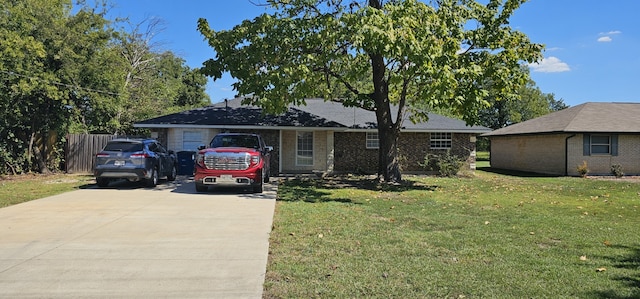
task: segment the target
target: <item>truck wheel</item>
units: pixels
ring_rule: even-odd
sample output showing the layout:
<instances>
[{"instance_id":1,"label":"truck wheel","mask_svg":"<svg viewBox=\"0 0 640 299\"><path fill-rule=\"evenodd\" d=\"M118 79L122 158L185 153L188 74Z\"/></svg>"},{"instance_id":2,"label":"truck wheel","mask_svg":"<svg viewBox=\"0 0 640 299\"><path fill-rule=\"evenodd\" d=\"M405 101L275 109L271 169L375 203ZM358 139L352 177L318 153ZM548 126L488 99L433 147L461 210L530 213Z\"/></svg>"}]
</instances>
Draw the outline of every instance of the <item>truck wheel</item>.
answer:
<instances>
[{"instance_id":1,"label":"truck wheel","mask_svg":"<svg viewBox=\"0 0 640 299\"><path fill-rule=\"evenodd\" d=\"M263 191L263 181L262 179L258 181L258 184L253 186L253 193L262 193Z\"/></svg>"},{"instance_id":2,"label":"truck wheel","mask_svg":"<svg viewBox=\"0 0 640 299\"><path fill-rule=\"evenodd\" d=\"M170 181L175 181L177 176L177 169L175 165L173 165L171 169L171 171L167 177L167 180Z\"/></svg>"},{"instance_id":3,"label":"truck wheel","mask_svg":"<svg viewBox=\"0 0 640 299\"><path fill-rule=\"evenodd\" d=\"M152 170L151 177L145 181L147 187L153 188L154 187L158 184L158 173L156 169L154 167Z\"/></svg>"},{"instance_id":4,"label":"truck wheel","mask_svg":"<svg viewBox=\"0 0 640 299\"><path fill-rule=\"evenodd\" d=\"M270 179L270 171L267 171L263 181L265 183L269 183Z\"/></svg>"},{"instance_id":5,"label":"truck wheel","mask_svg":"<svg viewBox=\"0 0 640 299\"><path fill-rule=\"evenodd\" d=\"M207 192L208 190L208 186L201 184L196 183L195 186L197 192Z\"/></svg>"},{"instance_id":6,"label":"truck wheel","mask_svg":"<svg viewBox=\"0 0 640 299\"><path fill-rule=\"evenodd\" d=\"M106 178L96 178L97 185L100 187L105 188L103 187L108 187L110 180Z\"/></svg>"}]
</instances>

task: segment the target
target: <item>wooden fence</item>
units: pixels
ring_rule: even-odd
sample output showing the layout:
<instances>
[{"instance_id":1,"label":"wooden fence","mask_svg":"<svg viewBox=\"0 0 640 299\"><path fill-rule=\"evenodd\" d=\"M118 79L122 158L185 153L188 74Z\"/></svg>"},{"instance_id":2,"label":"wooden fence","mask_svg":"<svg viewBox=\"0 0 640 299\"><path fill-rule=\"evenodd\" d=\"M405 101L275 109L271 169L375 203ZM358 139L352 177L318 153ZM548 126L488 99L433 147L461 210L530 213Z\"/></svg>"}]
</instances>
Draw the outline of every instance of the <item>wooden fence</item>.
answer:
<instances>
[{"instance_id":1,"label":"wooden fence","mask_svg":"<svg viewBox=\"0 0 640 299\"><path fill-rule=\"evenodd\" d=\"M109 140L113 139L116 135L92 134L69 134L67 137L67 142L65 150L66 172L69 173L91 173L93 170L95 159L95 155L106 145Z\"/></svg>"}]
</instances>

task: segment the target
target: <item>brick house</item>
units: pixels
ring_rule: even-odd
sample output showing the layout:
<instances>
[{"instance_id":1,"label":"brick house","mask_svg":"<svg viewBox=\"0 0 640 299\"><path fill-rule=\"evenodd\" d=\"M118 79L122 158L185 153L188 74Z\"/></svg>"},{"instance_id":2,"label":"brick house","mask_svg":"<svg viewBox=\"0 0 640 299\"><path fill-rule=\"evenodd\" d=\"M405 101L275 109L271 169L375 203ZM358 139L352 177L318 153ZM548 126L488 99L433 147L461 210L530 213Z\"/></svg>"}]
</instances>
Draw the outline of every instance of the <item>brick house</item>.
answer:
<instances>
[{"instance_id":1,"label":"brick house","mask_svg":"<svg viewBox=\"0 0 640 299\"><path fill-rule=\"evenodd\" d=\"M237 98L206 107L163 116L136 123L134 127L151 129L153 136L157 138L171 150L177 151L195 151L199 145L208 144L214 135L220 132L249 132L261 134L267 144L274 147L272 154L271 165L272 172L280 174L315 173L376 173L378 161L378 138L375 113L359 108L347 108L338 103L326 102L321 99L308 99L305 106L290 106L283 115L264 115L259 107L241 105L242 98ZM468 126L462 121L435 114L430 114L429 122L414 124L407 120L401 132L399 141L400 161L401 168L404 173L422 173L426 170L418 164L423 162L426 154L450 151L468 161L467 166L475 169L475 137L491 130L487 128L478 126Z\"/></svg>"},{"instance_id":2,"label":"brick house","mask_svg":"<svg viewBox=\"0 0 640 299\"><path fill-rule=\"evenodd\" d=\"M589 102L483 134L482 137L489 137L491 141L491 164L492 168L532 172L544 174L578 176L578 166L586 162L591 175L611 175L611 165L621 165L623 173L630 175L640 175L640 103L597 103Z\"/></svg>"}]
</instances>

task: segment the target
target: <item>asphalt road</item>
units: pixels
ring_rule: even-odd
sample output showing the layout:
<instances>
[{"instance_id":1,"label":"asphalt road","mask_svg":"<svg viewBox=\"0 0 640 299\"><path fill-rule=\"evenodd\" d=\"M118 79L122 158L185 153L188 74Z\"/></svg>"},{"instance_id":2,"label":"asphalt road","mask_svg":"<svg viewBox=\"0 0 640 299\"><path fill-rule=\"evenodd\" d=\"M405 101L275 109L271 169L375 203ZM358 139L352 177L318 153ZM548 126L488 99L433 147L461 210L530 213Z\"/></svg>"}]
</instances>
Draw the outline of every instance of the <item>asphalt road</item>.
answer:
<instances>
[{"instance_id":1,"label":"asphalt road","mask_svg":"<svg viewBox=\"0 0 640 299\"><path fill-rule=\"evenodd\" d=\"M126 182L106 189L92 187L0 209L0 298L261 298L269 246L268 241L272 223L275 204L276 186L272 184L265 185L265 193L254 194L231 189L211 191L205 194L196 194L193 181L179 179L175 182L164 182L152 189Z\"/></svg>"}]
</instances>

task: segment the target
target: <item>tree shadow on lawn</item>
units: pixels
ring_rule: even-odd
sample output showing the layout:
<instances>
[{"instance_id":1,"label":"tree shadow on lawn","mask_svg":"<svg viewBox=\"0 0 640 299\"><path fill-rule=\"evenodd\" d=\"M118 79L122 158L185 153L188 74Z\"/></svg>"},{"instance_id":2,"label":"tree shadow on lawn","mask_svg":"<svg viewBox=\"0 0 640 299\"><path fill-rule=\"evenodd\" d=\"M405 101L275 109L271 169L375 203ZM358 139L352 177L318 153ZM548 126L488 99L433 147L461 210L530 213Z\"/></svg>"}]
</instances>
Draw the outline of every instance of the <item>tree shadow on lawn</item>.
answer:
<instances>
[{"instance_id":1,"label":"tree shadow on lawn","mask_svg":"<svg viewBox=\"0 0 640 299\"><path fill-rule=\"evenodd\" d=\"M418 182L405 180L400 184L389 184L380 182L376 179L361 177L356 177L339 176L335 177L313 178L304 178L286 179L279 183L288 185L287 191L279 189L277 201L303 201L312 203L334 201L332 202L354 203L351 199L345 198L331 198L330 193L319 189L353 189L377 191L390 192L402 192L414 190L421 190L434 191L440 187L432 185L426 185Z\"/></svg>"},{"instance_id":2,"label":"tree shadow on lawn","mask_svg":"<svg viewBox=\"0 0 640 299\"><path fill-rule=\"evenodd\" d=\"M502 169L500 169L489 167L478 167L477 170L478 170L491 173L511 176L520 177L561 177L563 176L556 175L544 174L532 172L518 171Z\"/></svg>"},{"instance_id":3,"label":"tree shadow on lawn","mask_svg":"<svg viewBox=\"0 0 640 299\"><path fill-rule=\"evenodd\" d=\"M600 298L627 299L640 298L640 245L635 247L620 245L613 245L614 250L615 249L628 251L628 255L606 257L604 258L611 260L615 268L625 270L626 275L611 276L613 280L621 281L628 289L623 292L619 289L615 289L604 291L595 292L594 295ZM619 294L623 293L627 295Z\"/></svg>"}]
</instances>

